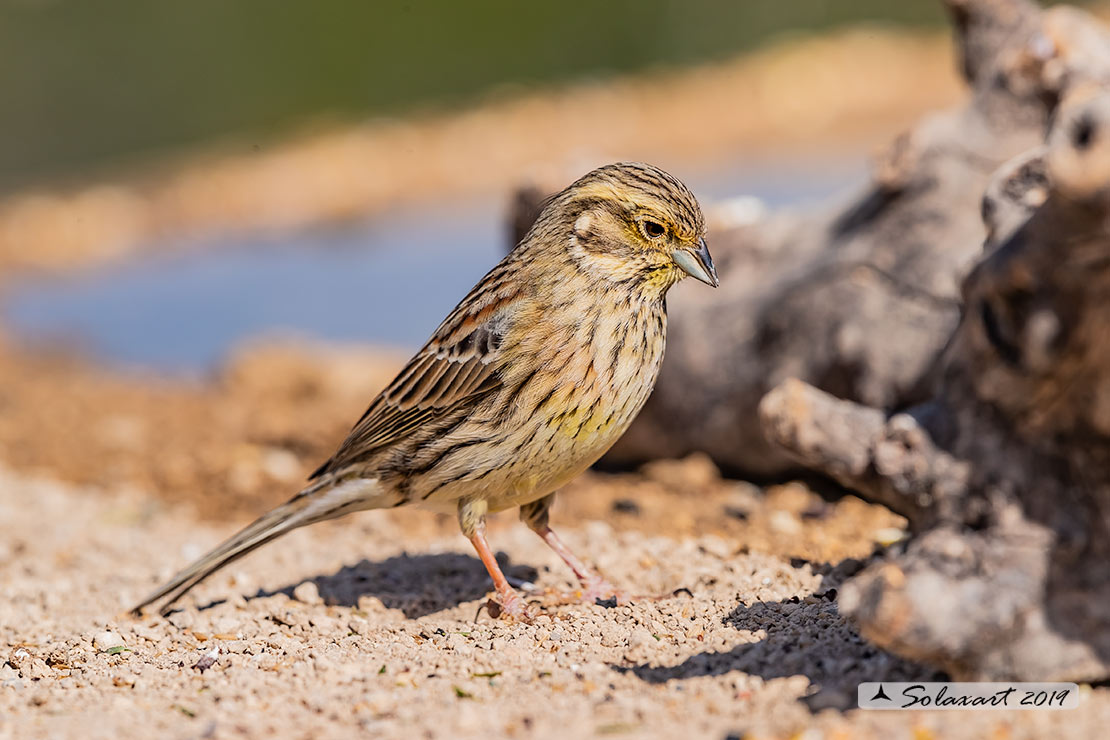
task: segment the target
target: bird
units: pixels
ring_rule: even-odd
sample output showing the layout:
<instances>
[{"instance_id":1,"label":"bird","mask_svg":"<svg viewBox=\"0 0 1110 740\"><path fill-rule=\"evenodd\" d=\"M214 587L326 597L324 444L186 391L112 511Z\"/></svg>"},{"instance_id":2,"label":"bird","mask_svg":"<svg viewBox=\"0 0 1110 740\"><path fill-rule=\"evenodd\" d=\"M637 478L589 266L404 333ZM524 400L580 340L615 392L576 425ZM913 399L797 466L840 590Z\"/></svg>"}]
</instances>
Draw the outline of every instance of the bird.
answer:
<instances>
[{"instance_id":1,"label":"bird","mask_svg":"<svg viewBox=\"0 0 1110 740\"><path fill-rule=\"evenodd\" d=\"M664 355L667 292L688 275L715 288L720 284L706 241L705 221L698 200L682 181L651 164L622 162L596 168L550 198L522 240L471 290L363 414L334 454L311 475L307 485L289 500L266 513L169 580L132 609L135 614L162 600L161 615L168 615L179 598L217 570L294 529L358 511L409 506L456 514L462 534L470 541L493 582L497 597L487 602L499 616L528 622L532 610L503 574L485 536L486 515L519 506L521 519L563 559L580 581L582 600L610 599L619 593L604 577L573 554L549 526L549 509L558 489L597 461L624 433L653 390Z\"/></svg>"}]
</instances>

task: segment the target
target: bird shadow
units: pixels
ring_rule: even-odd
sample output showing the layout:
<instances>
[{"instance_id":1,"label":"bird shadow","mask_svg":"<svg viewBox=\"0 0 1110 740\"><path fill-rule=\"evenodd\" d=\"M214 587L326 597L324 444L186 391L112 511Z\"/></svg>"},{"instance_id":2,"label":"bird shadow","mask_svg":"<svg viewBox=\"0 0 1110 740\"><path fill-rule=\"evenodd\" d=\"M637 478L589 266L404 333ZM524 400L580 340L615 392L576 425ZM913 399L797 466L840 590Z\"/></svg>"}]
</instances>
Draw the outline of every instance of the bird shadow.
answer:
<instances>
[{"instance_id":1,"label":"bird shadow","mask_svg":"<svg viewBox=\"0 0 1110 740\"><path fill-rule=\"evenodd\" d=\"M403 554L375 562L364 559L355 565L345 566L331 575L319 575L307 580L315 585L323 601L329 605L357 607L362 596L374 596L387 608L400 610L408 618L416 618L448 609L486 596L492 589L491 580L483 564L475 557L459 553L421 554L415 555ZM499 552L496 559L508 578L532 582L539 573L532 567L513 563L505 553ZM273 591L260 591L254 598L261 598L281 593L292 597L294 589L304 580Z\"/></svg>"},{"instance_id":2,"label":"bird shadow","mask_svg":"<svg viewBox=\"0 0 1110 740\"><path fill-rule=\"evenodd\" d=\"M797 597L775 602L738 603L721 621L736 630L765 635L756 641L739 645L727 651L709 651L696 654L675 665L665 666L649 664L613 667L616 671L632 674L649 684L662 684L674 680L719 676L733 672L741 672L768 680L803 675L809 679L812 689L800 700L813 712L830 707L842 710L855 707L858 683L873 681L915 681L944 680L943 675L934 669L898 657L867 642L839 612L836 600L836 588L830 588L807 599ZM832 572L833 566L814 564L814 570Z\"/></svg>"}]
</instances>

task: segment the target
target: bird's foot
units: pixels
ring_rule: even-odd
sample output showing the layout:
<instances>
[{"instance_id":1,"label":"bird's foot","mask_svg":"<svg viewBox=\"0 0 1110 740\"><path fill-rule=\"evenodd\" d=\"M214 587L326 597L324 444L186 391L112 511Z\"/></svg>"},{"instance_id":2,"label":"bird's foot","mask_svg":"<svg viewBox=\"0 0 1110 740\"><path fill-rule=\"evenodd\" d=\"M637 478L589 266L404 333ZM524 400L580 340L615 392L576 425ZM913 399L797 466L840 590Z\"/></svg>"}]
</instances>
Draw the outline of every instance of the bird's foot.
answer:
<instances>
[{"instance_id":1,"label":"bird's foot","mask_svg":"<svg viewBox=\"0 0 1110 740\"><path fill-rule=\"evenodd\" d=\"M518 594L514 590L498 594L497 600L489 598L484 605L492 618L507 618L513 621L531 625L538 611L534 605L527 602Z\"/></svg>"},{"instance_id":2,"label":"bird's foot","mask_svg":"<svg viewBox=\"0 0 1110 740\"><path fill-rule=\"evenodd\" d=\"M579 588L569 592L556 593L555 598L560 603L573 603L596 604L608 607L614 607L629 604L634 598L617 588L605 579L599 575L594 575L581 579Z\"/></svg>"}]
</instances>

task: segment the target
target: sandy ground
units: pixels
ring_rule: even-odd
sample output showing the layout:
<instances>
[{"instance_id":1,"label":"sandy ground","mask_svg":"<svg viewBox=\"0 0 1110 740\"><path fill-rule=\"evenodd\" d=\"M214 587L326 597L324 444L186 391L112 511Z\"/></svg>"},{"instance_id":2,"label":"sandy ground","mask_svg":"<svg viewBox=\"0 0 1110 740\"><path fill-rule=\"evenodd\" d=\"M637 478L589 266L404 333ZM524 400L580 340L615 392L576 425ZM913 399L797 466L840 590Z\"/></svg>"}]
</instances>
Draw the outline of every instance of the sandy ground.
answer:
<instances>
[{"instance_id":1,"label":"sandy ground","mask_svg":"<svg viewBox=\"0 0 1110 740\"><path fill-rule=\"evenodd\" d=\"M460 536L420 536L373 512L301 531L250 556L196 590L170 618L131 619L124 610L169 573L241 523L201 524L184 510L138 494L116 494L1 471L0 476L0 661L0 738L325 737L631 737L978 738L1095 737L1110 721L1110 689L1085 690L1082 708L1071 712L894 714L843 710L860 680L927 679L934 674L868 646L837 613L834 586L855 566L851 561L836 568L751 549L741 542L713 536L675 538L615 530L608 522L583 522L564 534L630 593L674 595L621 607L550 603L533 625L508 624L478 613L489 583ZM510 574L548 590L570 589L568 573L530 532L506 522L493 537ZM771 499L755 496L752 507L763 510Z\"/></svg>"}]
</instances>

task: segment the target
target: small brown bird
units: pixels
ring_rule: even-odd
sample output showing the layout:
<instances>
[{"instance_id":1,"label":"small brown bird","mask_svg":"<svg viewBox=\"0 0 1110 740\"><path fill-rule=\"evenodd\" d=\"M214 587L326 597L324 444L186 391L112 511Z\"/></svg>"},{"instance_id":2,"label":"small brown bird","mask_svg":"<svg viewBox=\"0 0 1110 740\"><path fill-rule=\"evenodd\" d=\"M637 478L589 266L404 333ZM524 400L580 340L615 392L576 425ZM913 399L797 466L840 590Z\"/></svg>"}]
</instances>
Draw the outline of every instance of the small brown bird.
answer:
<instances>
[{"instance_id":1,"label":"small brown bird","mask_svg":"<svg viewBox=\"0 0 1110 740\"><path fill-rule=\"evenodd\" d=\"M625 431L653 389L664 353L667 290L688 274L716 288L719 282L704 239L705 223L696 198L682 182L656 167L638 163L619 163L595 169L552 198L522 241L475 286L363 415L333 457L312 474L309 485L284 504L267 513L183 571L135 607L135 612L168 596L163 615L178 598L216 570L293 529L357 511L410 505L456 513L463 533L470 540L493 580L502 612L521 620L528 617L525 603L504 577L484 536L486 514L519 506L521 518L561 556L583 584L584 599L609 598L616 590L572 554L547 525L554 491L595 462Z\"/></svg>"}]
</instances>

